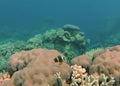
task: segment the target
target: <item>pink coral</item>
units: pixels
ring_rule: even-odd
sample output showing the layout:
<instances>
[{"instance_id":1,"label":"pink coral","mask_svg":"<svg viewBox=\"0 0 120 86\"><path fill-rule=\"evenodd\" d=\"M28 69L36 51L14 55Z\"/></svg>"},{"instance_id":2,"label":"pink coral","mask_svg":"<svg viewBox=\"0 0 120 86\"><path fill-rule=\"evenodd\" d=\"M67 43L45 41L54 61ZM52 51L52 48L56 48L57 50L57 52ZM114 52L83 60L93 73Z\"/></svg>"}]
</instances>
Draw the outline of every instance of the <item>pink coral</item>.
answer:
<instances>
[{"instance_id":1,"label":"pink coral","mask_svg":"<svg viewBox=\"0 0 120 86\"><path fill-rule=\"evenodd\" d=\"M95 74L99 75L103 73L110 77L112 76L115 77L116 83L116 84L120 85L120 46L114 46L116 47L107 48L104 53L102 53L94 58L94 59L90 68L90 72L91 74Z\"/></svg>"},{"instance_id":2,"label":"pink coral","mask_svg":"<svg viewBox=\"0 0 120 86\"><path fill-rule=\"evenodd\" d=\"M50 85L50 86L54 84L54 74L57 72L61 72L61 75L62 79L66 79L68 74L68 73L71 69L65 62L61 65L58 65L58 64L54 62L54 57L55 59L58 55L62 55L60 53L55 50L36 49L28 51L22 51L11 56L8 62L8 66L9 72L13 75L12 78L11 78L15 85L16 86L20 85L29 86L45 86Z\"/></svg>"},{"instance_id":3,"label":"pink coral","mask_svg":"<svg viewBox=\"0 0 120 86\"><path fill-rule=\"evenodd\" d=\"M111 77L111 76L115 78L116 82L116 84L115 82L116 86L119 86L120 84L120 45L116 45L118 46L110 47L106 48L104 51L95 53L94 57L92 62L91 63L90 57L89 57L85 55L81 55L72 59L71 63L74 64L80 65L86 68L88 68L87 71L88 72L90 73L88 74L94 74L95 76L99 76L104 73L106 75L109 77Z\"/></svg>"}]
</instances>

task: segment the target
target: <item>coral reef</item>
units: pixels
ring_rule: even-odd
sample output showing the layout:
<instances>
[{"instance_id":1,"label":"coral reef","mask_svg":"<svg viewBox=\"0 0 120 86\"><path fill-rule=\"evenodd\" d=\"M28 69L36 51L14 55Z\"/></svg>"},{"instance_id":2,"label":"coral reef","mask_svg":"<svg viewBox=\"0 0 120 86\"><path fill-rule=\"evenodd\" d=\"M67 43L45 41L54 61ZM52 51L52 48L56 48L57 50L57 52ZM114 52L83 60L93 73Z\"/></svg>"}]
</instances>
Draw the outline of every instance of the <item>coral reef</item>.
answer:
<instances>
[{"instance_id":1,"label":"coral reef","mask_svg":"<svg viewBox=\"0 0 120 86\"><path fill-rule=\"evenodd\" d=\"M5 44L0 45L0 60L1 58L0 63L0 71L6 70L6 64L8 60L9 57L16 52L18 52L25 49L24 45L25 47L25 43L22 41L18 41L14 43L9 42Z\"/></svg>"},{"instance_id":2,"label":"coral reef","mask_svg":"<svg viewBox=\"0 0 120 86\"><path fill-rule=\"evenodd\" d=\"M71 65L76 65L74 64L80 65L85 68L86 68L86 69L89 74L89 69L92 62L92 60L88 57L90 56L85 55L82 55L78 56L72 59L71 61Z\"/></svg>"},{"instance_id":3,"label":"coral reef","mask_svg":"<svg viewBox=\"0 0 120 86\"><path fill-rule=\"evenodd\" d=\"M53 29L48 31L43 34L40 34L36 35L28 40L26 41L28 42L21 41L11 42L5 43L7 44L0 45L0 60L1 58L0 63L0 71L6 70L6 64L8 60L9 57L16 52L18 52L22 50L29 50L38 48L55 49L62 53L63 54L67 57L67 61L69 61L66 63L70 63L70 60L74 57L80 54L84 53L86 48L89 43L89 40L87 39L85 39L84 33L80 32L80 28L76 26L72 25L68 25L70 24L66 25L65 24L62 28L55 30L57 29Z\"/></svg>"},{"instance_id":4,"label":"coral reef","mask_svg":"<svg viewBox=\"0 0 120 86\"><path fill-rule=\"evenodd\" d=\"M42 36L43 35L39 34L37 35L36 35L28 40L27 39L27 43L25 47L28 51L29 50L32 49L37 48L42 45L40 45L42 42Z\"/></svg>"},{"instance_id":5,"label":"coral reef","mask_svg":"<svg viewBox=\"0 0 120 86\"><path fill-rule=\"evenodd\" d=\"M103 73L110 77L111 76L115 77L116 83L117 84L119 84L120 86L120 57L119 59L120 53L120 46L116 46L114 47L110 47L106 49L104 53L101 54L96 56L93 60L92 64L90 68L90 73L92 74L96 74L96 72L99 76L102 72Z\"/></svg>"},{"instance_id":6,"label":"coral reef","mask_svg":"<svg viewBox=\"0 0 120 86\"><path fill-rule=\"evenodd\" d=\"M90 57L85 55L81 55L77 57L75 57L75 58L71 60L71 64L75 64L76 63L77 65L81 65L81 66L86 68L86 70L88 73L89 74L95 75L98 76L104 73L106 75L109 77L113 76L115 79L115 86L119 86L120 84L120 57L119 59L120 53L120 45L119 45L112 47L108 47L105 49L99 51L99 50L92 55L93 57L92 62L90 58Z\"/></svg>"},{"instance_id":7,"label":"coral reef","mask_svg":"<svg viewBox=\"0 0 120 86\"><path fill-rule=\"evenodd\" d=\"M10 76L9 73L0 73L0 84L4 82L6 80L10 80Z\"/></svg>"},{"instance_id":8,"label":"coral reef","mask_svg":"<svg viewBox=\"0 0 120 86\"><path fill-rule=\"evenodd\" d=\"M91 49L90 51L85 52L85 55L87 55L92 59L94 59L95 55L99 54L103 52L104 52L105 49L102 47L100 48Z\"/></svg>"},{"instance_id":9,"label":"coral reef","mask_svg":"<svg viewBox=\"0 0 120 86\"><path fill-rule=\"evenodd\" d=\"M63 55L61 54L55 50L36 49L32 49L34 50L26 51L22 51L18 53L14 54L9 58L8 64L7 68L8 66L8 71L11 75L12 76L11 79L14 83L15 86L21 86L19 85L30 86L49 86L47 85L53 86L55 83L54 78L54 74L56 74L56 72L60 72L61 73L61 77L64 81L67 78L69 70L70 72L71 70L71 69L65 62L61 65L58 65L60 64L54 62L54 58L55 58L59 55Z\"/></svg>"},{"instance_id":10,"label":"coral reef","mask_svg":"<svg viewBox=\"0 0 120 86\"><path fill-rule=\"evenodd\" d=\"M119 59L120 53L120 45L112 47L92 49L92 50L85 53L86 48L89 43L89 39L85 39L84 33L80 32L80 28L76 26L67 24L62 27L62 28L50 30L43 34L40 34L36 35L28 40L27 42L19 41L12 43L11 42L1 45L0 46L0 71L4 72L5 71L9 72L9 74L3 74L5 73L0 74L0 86L52 86L120 86L120 57ZM65 57L64 61L62 61L59 65L59 62L55 62L54 59L59 56ZM118 37L119 39L119 33L118 35L117 33ZM8 63L7 65L5 64Z\"/></svg>"},{"instance_id":11,"label":"coral reef","mask_svg":"<svg viewBox=\"0 0 120 86\"><path fill-rule=\"evenodd\" d=\"M61 65L60 65L53 60L59 55L64 56L55 50L51 50L43 49L39 48L41 49L35 49L27 51L23 51L13 54L9 59L7 69L8 67L8 72L10 73L11 77L12 78L8 80L4 80L0 85L1 86L22 86L20 85L29 86L115 86L119 86L119 84L117 80L117 77L113 74L107 74L105 69L105 72L101 71L97 71L95 70L99 68L93 69L98 66L96 66L92 69L93 66L94 60L98 58L99 57L95 57L93 60L93 63L91 60L87 55L79 56L73 59L74 64L76 63L79 65L72 65L71 67L67 64L65 62ZM111 47L107 48L107 52L112 52L120 51L119 45L115 47ZM91 72L90 73L85 69L90 68L92 68L88 70ZM98 56L102 55L105 51L103 53L95 55ZM77 59L77 61L75 60L74 62L74 59ZM112 77L113 75L115 78L115 79ZM95 71L93 74L92 71ZM98 64L96 65L99 65L99 61ZM101 63L100 63L101 65L103 64ZM107 55L109 56L108 53ZM111 53L110 55L112 56ZM87 68L82 68L85 67ZM106 69L108 70L107 67ZM112 67L114 67L113 65ZM80 66L81 65L83 66Z\"/></svg>"},{"instance_id":12,"label":"coral reef","mask_svg":"<svg viewBox=\"0 0 120 86\"><path fill-rule=\"evenodd\" d=\"M98 76L100 77L96 77L92 75L87 75L85 68L81 68L83 67L76 65L72 65L74 66L71 66L73 72L71 76L71 80L72 80L69 86L113 86L113 85L115 81L113 77L110 78L106 76L103 74L102 73L102 77ZM103 79L100 79L101 78Z\"/></svg>"},{"instance_id":13,"label":"coral reef","mask_svg":"<svg viewBox=\"0 0 120 86\"><path fill-rule=\"evenodd\" d=\"M63 86L62 80L61 77L61 73L59 72L55 74L55 82L54 86Z\"/></svg>"},{"instance_id":14,"label":"coral reef","mask_svg":"<svg viewBox=\"0 0 120 86\"><path fill-rule=\"evenodd\" d=\"M41 36L42 35L37 35L34 37L28 40L28 45L31 46L35 45L35 48L38 47L36 48L40 47L50 49L55 49L57 50L66 56L67 58L68 63L70 63L70 60L74 57L76 56L84 53L86 48L90 41L87 38L86 40L83 32L80 32L80 28L76 26L67 24L68 25L65 25L61 28L57 30L53 30L55 29L46 32L46 33Z\"/></svg>"}]
</instances>

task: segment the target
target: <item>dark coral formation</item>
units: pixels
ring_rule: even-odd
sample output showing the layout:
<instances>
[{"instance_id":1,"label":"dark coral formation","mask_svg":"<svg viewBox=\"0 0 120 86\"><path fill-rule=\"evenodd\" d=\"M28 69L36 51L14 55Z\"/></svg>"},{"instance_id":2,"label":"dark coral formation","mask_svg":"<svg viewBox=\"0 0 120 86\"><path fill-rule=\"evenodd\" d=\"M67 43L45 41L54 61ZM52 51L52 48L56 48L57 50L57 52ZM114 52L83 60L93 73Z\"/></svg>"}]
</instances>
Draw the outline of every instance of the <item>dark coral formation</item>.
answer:
<instances>
[{"instance_id":1,"label":"dark coral formation","mask_svg":"<svg viewBox=\"0 0 120 86\"><path fill-rule=\"evenodd\" d=\"M34 37L28 40L28 46L33 47L31 46L36 47L41 47L49 49L55 49L62 53L63 54L67 57L68 63L69 63L72 58L78 55L85 53L86 48L90 41L87 38L86 40L83 32L80 32L80 28L76 26L67 24L68 25L65 25L61 28L57 30L53 30L47 31L44 35L43 33L43 37L42 35L37 35Z\"/></svg>"}]
</instances>

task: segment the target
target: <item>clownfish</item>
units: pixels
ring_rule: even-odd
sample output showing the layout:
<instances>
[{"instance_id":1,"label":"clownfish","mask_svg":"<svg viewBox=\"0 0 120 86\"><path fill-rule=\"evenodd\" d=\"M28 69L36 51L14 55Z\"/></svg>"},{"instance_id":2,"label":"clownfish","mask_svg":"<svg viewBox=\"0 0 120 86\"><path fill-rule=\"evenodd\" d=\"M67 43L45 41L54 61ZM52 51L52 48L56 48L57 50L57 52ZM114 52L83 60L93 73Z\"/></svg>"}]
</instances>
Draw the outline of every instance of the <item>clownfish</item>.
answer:
<instances>
[{"instance_id":1,"label":"clownfish","mask_svg":"<svg viewBox=\"0 0 120 86\"><path fill-rule=\"evenodd\" d=\"M57 64L62 65L65 60L66 59L62 56L61 55L57 56L55 59L54 57L54 62L59 63Z\"/></svg>"}]
</instances>

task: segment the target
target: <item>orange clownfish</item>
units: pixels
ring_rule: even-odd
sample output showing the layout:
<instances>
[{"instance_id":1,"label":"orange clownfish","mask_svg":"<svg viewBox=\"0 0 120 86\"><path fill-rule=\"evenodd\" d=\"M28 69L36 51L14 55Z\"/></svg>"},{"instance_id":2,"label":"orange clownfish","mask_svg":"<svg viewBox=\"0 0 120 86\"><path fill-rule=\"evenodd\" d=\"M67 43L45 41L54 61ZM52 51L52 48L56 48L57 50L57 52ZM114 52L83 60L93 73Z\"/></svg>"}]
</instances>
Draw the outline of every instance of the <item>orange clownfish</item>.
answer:
<instances>
[{"instance_id":1,"label":"orange clownfish","mask_svg":"<svg viewBox=\"0 0 120 86\"><path fill-rule=\"evenodd\" d=\"M62 56L61 55L57 56L55 59L54 57L54 62L59 63L57 64L62 65L65 60L66 59Z\"/></svg>"}]
</instances>

